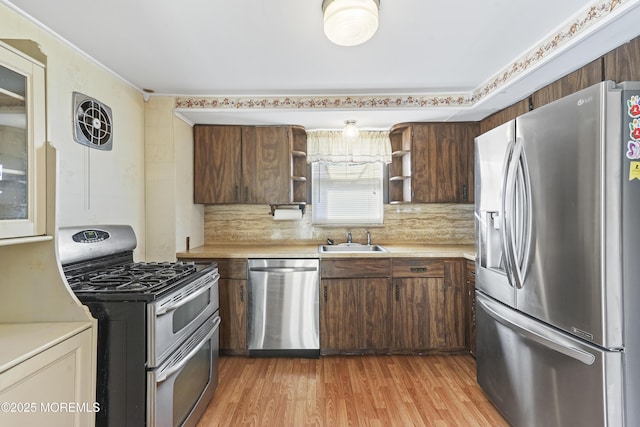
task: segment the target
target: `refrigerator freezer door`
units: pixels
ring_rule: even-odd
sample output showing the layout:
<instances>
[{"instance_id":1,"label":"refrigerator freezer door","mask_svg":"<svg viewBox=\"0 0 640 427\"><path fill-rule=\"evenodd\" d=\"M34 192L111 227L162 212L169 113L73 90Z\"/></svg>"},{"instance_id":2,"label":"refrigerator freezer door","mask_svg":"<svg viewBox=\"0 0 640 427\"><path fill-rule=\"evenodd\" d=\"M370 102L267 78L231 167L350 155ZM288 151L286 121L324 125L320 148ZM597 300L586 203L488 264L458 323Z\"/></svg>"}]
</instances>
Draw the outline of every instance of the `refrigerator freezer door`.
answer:
<instances>
[{"instance_id":1,"label":"refrigerator freezer door","mask_svg":"<svg viewBox=\"0 0 640 427\"><path fill-rule=\"evenodd\" d=\"M622 325L620 260L620 180L620 91L612 90L612 82L603 82L525 114L516 120L516 140L522 140L530 184L530 214L532 218L530 247L524 269L521 273L523 287L516 292L516 309L586 340L606 348L622 348Z\"/></svg>"},{"instance_id":2,"label":"refrigerator freezer door","mask_svg":"<svg viewBox=\"0 0 640 427\"><path fill-rule=\"evenodd\" d=\"M502 227L503 220L502 207L502 192L507 171L507 166L506 162L515 140L515 121L511 121L493 129L475 139L475 180L476 192L475 206L476 240L476 288L481 290L496 299L511 306L515 305L515 290L509 281L506 268L507 261L503 242L501 237L503 232Z\"/></svg>"},{"instance_id":3,"label":"refrigerator freezer door","mask_svg":"<svg viewBox=\"0 0 640 427\"><path fill-rule=\"evenodd\" d=\"M477 363L478 383L510 423L515 426L577 426L586 427L623 426L622 397L622 352L608 351L589 345L477 293L476 317L477 323Z\"/></svg>"}]
</instances>

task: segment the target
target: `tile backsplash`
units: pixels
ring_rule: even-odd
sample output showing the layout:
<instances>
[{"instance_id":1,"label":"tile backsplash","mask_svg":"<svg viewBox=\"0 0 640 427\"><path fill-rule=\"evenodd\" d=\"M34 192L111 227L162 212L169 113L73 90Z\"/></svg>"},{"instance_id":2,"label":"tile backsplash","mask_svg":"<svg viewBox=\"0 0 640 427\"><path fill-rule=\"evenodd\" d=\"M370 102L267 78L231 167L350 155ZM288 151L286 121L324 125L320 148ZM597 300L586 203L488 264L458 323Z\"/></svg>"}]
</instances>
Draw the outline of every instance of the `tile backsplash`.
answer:
<instances>
[{"instance_id":1,"label":"tile backsplash","mask_svg":"<svg viewBox=\"0 0 640 427\"><path fill-rule=\"evenodd\" d=\"M341 227L313 226L309 205L301 220L274 220L268 205L209 205L205 207L205 244L251 241L252 242L270 242L275 241L324 243L329 237L337 243L345 242L347 230L352 232L354 242L366 243L365 230L370 230L373 243L387 243L396 242L438 244L474 244L474 204L408 204L404 205L385 205L384 218L384 225L367 227Z\"/></svg>"}]
</instances>

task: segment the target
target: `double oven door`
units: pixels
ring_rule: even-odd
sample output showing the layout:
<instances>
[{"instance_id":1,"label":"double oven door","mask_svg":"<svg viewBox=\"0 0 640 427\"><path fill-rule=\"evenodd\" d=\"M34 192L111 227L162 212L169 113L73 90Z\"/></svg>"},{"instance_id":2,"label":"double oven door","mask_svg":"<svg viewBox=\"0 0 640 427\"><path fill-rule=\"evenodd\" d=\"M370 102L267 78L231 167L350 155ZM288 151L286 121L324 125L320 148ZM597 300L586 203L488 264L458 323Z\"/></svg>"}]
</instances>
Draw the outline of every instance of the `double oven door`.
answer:
<instances>
[{"instance_id":1,"label":"double oven door","mask_svg":"<svg viewBox=\"0 0 640 427\"><path fill-rule=\"evenodd\" d=\"M163 427L192 426L196 424L212 398L218 383L219 326L221 321L217 311L174 353L156 369L147 371L147 426Z\"/></svg>"},{"instance_id":2,"label":"double oven door","mask_svg":"<svg viewBox=\"0 0 640 427\"><path fill-rule=\"evenodd\" d=\"M219 274L217 269L211 268L202 271L187 284L147 305L147 366L154 369L174 352L217 310L219 305L218 284Z\"/></svg>"},{"instance_id":3,"label":"double oven door","mask_svg":"<svg viewBox=\"0 0 640 427\"><path fill-rule=\"evenodd\" d=\"M195 277L186 285L181 286L174 292L147 305L147 426L163 427L186 426L194 425L201 416L212 397L218 382L219 327L221 320L219 315L218 274L217 269L208 268Z\"/></svg>"}]
</instances>

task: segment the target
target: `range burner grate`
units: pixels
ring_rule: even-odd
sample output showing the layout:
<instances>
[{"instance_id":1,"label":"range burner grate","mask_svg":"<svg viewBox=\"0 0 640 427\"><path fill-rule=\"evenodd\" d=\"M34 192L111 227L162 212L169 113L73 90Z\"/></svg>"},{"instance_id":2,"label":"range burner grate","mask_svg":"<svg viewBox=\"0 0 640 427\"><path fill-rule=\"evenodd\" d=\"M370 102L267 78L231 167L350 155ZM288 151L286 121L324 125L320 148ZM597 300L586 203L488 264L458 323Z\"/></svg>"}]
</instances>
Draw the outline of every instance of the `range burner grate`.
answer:
<instances>
[{"instance_id":1,"label":"range burner grate","mask_svg":"<svg viewBox=\"0 0 640 427\"><path fill-rule=\"evenodd\" d=\"M188 276L196 271L195 265L191 263L160 263L131 263L106 267L97 269L89 269L74 272L72 276L67 276L67 280L73 292L137 292L154 291L174 283Z\"/></svg>"}]
</instances>

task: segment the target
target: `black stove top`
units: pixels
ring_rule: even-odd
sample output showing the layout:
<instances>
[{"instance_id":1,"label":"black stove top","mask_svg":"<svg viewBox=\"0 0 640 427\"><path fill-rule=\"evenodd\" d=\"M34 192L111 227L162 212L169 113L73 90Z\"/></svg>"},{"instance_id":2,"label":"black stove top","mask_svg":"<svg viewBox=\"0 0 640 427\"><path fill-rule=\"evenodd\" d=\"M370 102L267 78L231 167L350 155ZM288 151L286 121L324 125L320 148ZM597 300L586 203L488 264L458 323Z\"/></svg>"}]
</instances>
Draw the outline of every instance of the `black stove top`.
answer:
<instances>
[{"instance_id":1,"label":"black stove top","mask_svg":"<svg viewBox=\"0 0 640 427\"><path fill-rule=\"evenodd\" d=\"M66 273L67 280L71 288L76 294L143 293L158 293L190 275L196 272L196 266L192 263L176 262L152 262L148 263L130 262L128 263L97 268L93 266Z\"/></svg>"},{"instance_id":2,"label":"black stove top","mask_svg":"<svg viewBox=\"0 0 640 427\"><path fill-rule=\"evenodd\" d=\"M82 302L113 301L152 301L182 286L193 282L217 267L181 262L134 262L133 252L137 243L133 227L126 225L100 225L92 226L62 227L58 234L60 258L65 275L71 289Z\"/></svg>"}]
</instances>

